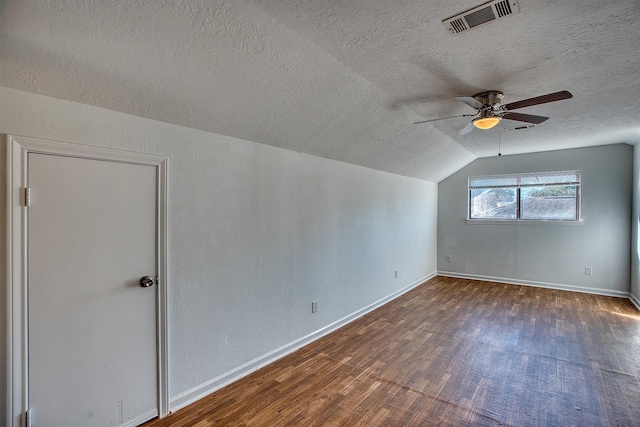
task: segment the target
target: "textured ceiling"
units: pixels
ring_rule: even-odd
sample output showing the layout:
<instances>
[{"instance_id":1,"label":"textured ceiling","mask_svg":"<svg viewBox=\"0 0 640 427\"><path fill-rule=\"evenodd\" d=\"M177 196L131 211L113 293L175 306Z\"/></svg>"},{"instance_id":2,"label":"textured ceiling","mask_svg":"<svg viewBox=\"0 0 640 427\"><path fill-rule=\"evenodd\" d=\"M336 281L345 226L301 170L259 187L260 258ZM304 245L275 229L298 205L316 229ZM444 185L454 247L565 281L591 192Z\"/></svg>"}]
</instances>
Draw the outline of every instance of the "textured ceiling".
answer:
<instances>
[{"instance_id":1,"label":"textured ceiling","mask_svg":"<svg viewBox=\"0 0 640 427\"><path fill-rule=\"evenodd\" d=\"M519 0L520 13L456 36L449 35L441 20L483 2L466 0L363 0L341 1L283 0L240 1L178 0L0 0L0 85L74 101L427 180L439 181L476 158L498 154L498 129L457 135L470 119L458 118L417 125L413 121L474 112L453 98L492 89L505 92L504 103L562 90L570 90L575 98L518 111L552 117L542 124L527 130L506 130L520 124L504 120L500 140L503 154L510 154L623 142L640 142L640 1L589 0L585 1Z\"/></svg>"}]
</instances>

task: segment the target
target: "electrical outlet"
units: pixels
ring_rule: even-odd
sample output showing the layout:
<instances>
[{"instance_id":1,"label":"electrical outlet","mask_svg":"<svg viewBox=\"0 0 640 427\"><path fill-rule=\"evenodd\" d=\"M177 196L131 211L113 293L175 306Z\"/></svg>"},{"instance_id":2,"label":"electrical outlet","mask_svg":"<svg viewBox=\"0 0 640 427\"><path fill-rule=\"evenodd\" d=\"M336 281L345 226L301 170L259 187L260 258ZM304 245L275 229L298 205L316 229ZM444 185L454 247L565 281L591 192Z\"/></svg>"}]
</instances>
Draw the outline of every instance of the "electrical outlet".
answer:
<instances>
[{"instance_id":1,"label":"electrical outlet","mask_svg":"<svg viewBox=\"0 0 640 427\"><path fill-rule=\"evenodd\" d=\"M314 301L312 301L311 307L312 313L316 313L318 310L318 306L317 308L318 301L316 300Z\"/></svg>"},{"instance_id":2,"label":"electrical outlet","mask_svg":"<svg viewBox=\"0 0 640 427\"><path fill-rule=\"evenodd\" d=\"M446 255L445 257L445 261L447 262L451 262L452 258L451 255Z\"/></svg>"},{"instance_id":3,"label":"electrical outlet","mask_svg":"<svg viewBox=\"0 0 640 427\"><path fill-rule=\"evenodd\" d=\"M585 275L591 276L592 274L592 268L590 267L585 267Z\"/></svg>"},{"instance_id":4,"label":"electrical outlet","mask_svg":"<svg viewBox=\"0 0 640 427\"><path fill-rule=\"evenodd\" d=\"M396 269L394 273L394 278L396 278L397 280L398 276L398 272Z\"/></svg>"}]
</instances>

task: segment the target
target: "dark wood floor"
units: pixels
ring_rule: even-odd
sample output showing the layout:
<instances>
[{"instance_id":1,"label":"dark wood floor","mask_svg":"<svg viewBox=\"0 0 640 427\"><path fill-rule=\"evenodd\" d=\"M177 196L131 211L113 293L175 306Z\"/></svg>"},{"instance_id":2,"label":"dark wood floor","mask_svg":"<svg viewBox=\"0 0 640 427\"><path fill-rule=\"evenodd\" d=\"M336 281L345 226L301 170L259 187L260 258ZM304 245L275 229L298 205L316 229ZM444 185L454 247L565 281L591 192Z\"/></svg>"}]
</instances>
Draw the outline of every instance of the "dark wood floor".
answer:
<instances>
[{"instance_id":1,"label":"dark wood floor","mask_svg":"<svg viewBox=\"0 0 640 427\"><path fill-rule=\"evenodd\" d=\"M408 293L333 333L205 398L163 419L150 422L147 427L182 426L434 426L640 426L640 313L626 299L470 280L436 277Z\"/></svg>"}]
</instances>

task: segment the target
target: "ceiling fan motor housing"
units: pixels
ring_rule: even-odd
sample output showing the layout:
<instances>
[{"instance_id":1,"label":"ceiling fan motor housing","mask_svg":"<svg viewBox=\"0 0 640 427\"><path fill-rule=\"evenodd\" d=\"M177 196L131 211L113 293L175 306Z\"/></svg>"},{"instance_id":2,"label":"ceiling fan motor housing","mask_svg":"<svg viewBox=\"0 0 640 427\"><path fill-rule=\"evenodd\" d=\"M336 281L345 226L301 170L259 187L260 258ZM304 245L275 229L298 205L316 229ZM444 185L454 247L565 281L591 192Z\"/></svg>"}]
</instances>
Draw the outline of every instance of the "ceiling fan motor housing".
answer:
<instances>
[{"instance_id":1,"label":"ceiling fan motor housing","mask_svg":"<svg viewBox=\"0 0 640 427\"><path fill-rule=\"evenodd\" d=\"M485 91L472 96L485 107L490 107L493 109L497 109L501 104L503 97L503 93L499 91Z\"/></svg>"},{"instance_id":2,"label":"ceiling fan motor housing","mask_svg":"<svg viewBox=\"0 0 640 427\"><path fill-rule=\"evenodd\" d=\"M499 111L503 96L503 93L498 91L485 91L472 96L483 106L478 111L479 115L480 116L472 120L474 126L480 129L490 129L499 123L501 118Z\"/></svg>"}]
</instances>

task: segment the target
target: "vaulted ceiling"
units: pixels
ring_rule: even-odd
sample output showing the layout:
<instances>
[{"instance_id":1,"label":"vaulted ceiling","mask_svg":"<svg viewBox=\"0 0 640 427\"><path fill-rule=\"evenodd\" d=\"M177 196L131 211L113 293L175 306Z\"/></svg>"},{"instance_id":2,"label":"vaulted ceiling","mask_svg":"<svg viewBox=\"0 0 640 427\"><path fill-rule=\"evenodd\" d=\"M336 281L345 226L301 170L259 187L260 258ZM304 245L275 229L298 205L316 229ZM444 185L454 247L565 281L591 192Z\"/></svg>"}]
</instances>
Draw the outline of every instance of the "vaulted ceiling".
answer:
<instances>
[{"instance_id":1,"label":"vaulted ceiling","mask_svg":"<svg viewBox=\"0 0 640 427\"><path fill-rule=\"evenodd\" d=\"M278 0L215 1L203 0L0 0L0 85L231 136L394 173L437 182L478 157L498 155L498 137L503 155L605 144L640 141L640 7L639 1L583 0L515 0L521 12L457 35L450 34L441 20L481 4L483 0L354 0L350 1ZM570 90L575 98L518 110L551 118L532 128L512 130L522 123L503 120L500 135L497 128L458 135L471 118L459 117L414 126L415 121L475 112L453 96L469 96L485 90L501 90L507 103L560 90Z\"/></svg>"}]
</instances>

